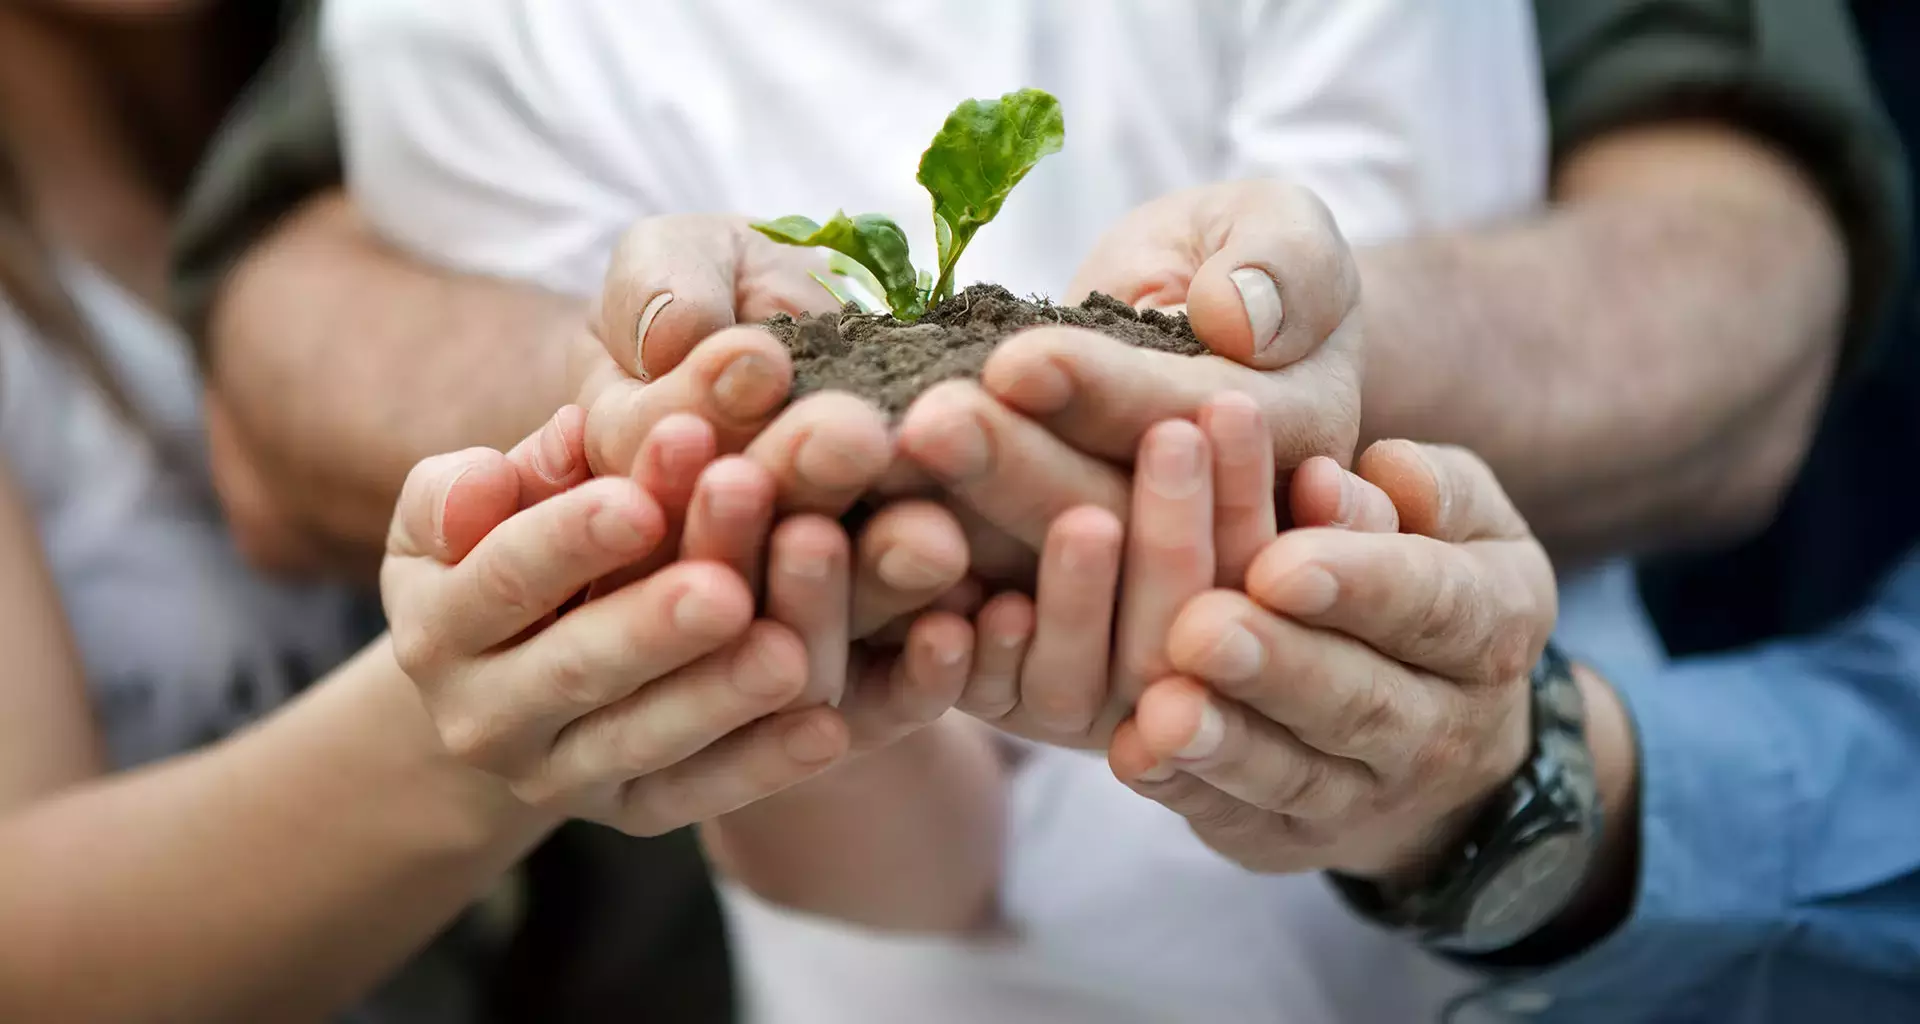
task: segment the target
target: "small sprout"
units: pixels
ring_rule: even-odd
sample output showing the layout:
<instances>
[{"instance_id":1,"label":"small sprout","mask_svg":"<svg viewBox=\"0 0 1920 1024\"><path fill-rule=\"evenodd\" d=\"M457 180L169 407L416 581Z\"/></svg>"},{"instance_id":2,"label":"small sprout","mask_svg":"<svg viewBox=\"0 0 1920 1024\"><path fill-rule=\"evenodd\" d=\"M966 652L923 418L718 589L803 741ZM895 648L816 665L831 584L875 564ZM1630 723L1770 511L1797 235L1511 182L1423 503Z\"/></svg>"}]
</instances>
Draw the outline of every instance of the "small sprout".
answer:
<instances>
[{"instance_id":1,"label":"small sprout","mask_svg":"<svg viewBox=\"0 0 1920 1024\"><path fill-rule=\"evenodd\" d=\"M1025 89L991 100L966 100L951 113L921 158L917 179L932 196L938 272L913 268L904 232L888 217L870 214L850 218L842 211L824 226L797 215L752 225L777 243L832 249L866 273L830 263L830 272L851 279L886 300L895 319L915 321L930 307L953 296L956 262L979 229L996 217L1010 192L1042 158L1062 149L1065 124L1057 99L1041 90ZM840 302L854 301L816 274L816 279Z\"/></svg>"}]
</instances>

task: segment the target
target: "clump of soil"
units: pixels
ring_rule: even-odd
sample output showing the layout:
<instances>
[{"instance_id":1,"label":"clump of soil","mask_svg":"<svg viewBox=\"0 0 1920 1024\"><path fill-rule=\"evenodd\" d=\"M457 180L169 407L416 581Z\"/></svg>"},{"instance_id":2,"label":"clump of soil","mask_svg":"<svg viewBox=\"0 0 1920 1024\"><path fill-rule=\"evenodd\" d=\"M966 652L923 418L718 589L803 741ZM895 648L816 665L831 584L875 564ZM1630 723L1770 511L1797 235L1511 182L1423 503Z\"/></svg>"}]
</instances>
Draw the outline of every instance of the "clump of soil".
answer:
<instances>
[{"instance_id":1,"label":"clump of soil","mask_svg":"<svg viewBox=\"0 0 1920 1024\"><path fill-rule=\"evenodd\" d=\"M874 402L889 414L897 417L923 392L943 380L977 377L990 352L1006 337L1022 329L1040 324L1061 324L1092 329L1132 345L1184 355L1199 355L1207 351L1195 336L1186 315L1135 309L1097 292L1079 306L1058 306L1044 300L1022 300L996 284L975 284L937 306L916 323L903 323L884 313L866 315L850 305L840 312L797 318L781 313L765 323L792 355L795 372L793 398L824 390L846 390Z\"/></svg>"}]
</instances>

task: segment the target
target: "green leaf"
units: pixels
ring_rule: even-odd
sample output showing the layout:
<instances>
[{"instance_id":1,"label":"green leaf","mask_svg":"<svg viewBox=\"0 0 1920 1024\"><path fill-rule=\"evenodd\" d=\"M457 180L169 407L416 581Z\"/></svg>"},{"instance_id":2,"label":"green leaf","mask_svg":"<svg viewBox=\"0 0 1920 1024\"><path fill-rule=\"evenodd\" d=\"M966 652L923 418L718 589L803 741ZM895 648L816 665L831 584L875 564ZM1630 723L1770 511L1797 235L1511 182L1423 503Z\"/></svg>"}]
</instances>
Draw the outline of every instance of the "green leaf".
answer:
<instances>
[{"instance_id":1,"label":"green leaf","mask_svg":"<svg viewBox=\"0 0 1920 1024\"><path fill-rule=\"evenodd\" d=\"M835 252L829 257L828 266L830 274L850 280L871 300L882 300L886 294L885 289L871 271L843 253ZM853 299L863 312L874 313L873 306L858 293L853 293Z\"/></svg>"},{"instance_id":2,"label":"green leaf","mask_svg":"<svg viewBox=\"0 0 1920 1024\"><path fill-rule=\"evenodd\" d=\"M827 278L814 271L809 271L809 276L833 297L842 308L849 304L860 305L852 295L838 288Z\"/></svg>"},{"instance_id":3,"label":"green leaf","mask_svg":"<svg viewBox=\"0 0 1920 1024\"><path fill-rule=\"evenodd\" d=\"M1009 193L1043 157L1059 151L1064 145L1064 119L1057 99L1041 90L1023 89L994 100L966 100L951 113L923 156L916 177L933 198L936 238L946 234L950 241L940 247L940 275L932 296L936 301L952 295L954 265L975 233L998 214Z\"/></svg>"},{"instance_id":4,"label":"green leaf","mask_svg":"<svg viewBox=\"0 0 1920 1024\"><path fill-rule=\"evenodd\" d=\"M941 215L936 208L933 217L935 229L937 248L937 261L939 265L946 265L953 241L953 233L951 225L946 218Z\"/></svg>"},{"instance_id":5,"label":"green leaf","mask_svg":"<svg viewBox=\"0 0 1920 1024\"><path fill-rule=\"evenodd\" d=\"M850 218L843 212L839 212L823 226L801 216L789 216L751 226L775 242L804 247L822 247L844 254L867 269L877 281L895 316L903 320L917 319L924 311L916 285L916 272L911 263L907 238L897 224L885 216L868 214Z\"/></svg>"}]
</instances>

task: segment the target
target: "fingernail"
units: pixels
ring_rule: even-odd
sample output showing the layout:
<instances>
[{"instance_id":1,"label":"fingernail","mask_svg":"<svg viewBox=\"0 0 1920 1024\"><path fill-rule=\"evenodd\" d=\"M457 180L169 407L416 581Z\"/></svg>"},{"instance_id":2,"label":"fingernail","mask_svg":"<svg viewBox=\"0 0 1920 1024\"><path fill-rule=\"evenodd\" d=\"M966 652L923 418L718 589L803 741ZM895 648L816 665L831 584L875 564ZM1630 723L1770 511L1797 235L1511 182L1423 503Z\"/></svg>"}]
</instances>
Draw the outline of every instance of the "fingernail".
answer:
<instances>
[{"instance_id":1,"label":"fingernail","mask_svg":"<svg viewBox=\"0 0 1920 1024\"><path fill-rule=\"evenodd\" d=\"M550 419L542 429L534 450L534 468L547 482L556 483L565 480L572 470L572 458L557 419Z\"/></svg>"},{"instance_id":2,"label":"fingernail","mask_svg":"<svg viewBox=\"0 0 1920 1024\"><path fill-rule=\"evenodd\" d=\"M674 298L671 292L661 292L652 299L643 310L636 329L636 366L638 378L644 382L650 379L645 366L645 351L648 332L656 317Z\"/></svg>"},{"instance_id":3,"label":"fingernail","mask_svg":"<svg viewBox=\"0 0 1920 1024\"><path fill-rule=\"evenodd\" d=\"M743 645L733 661L733 685L742 692L757 697L778 697L801 690L806 684L804 665L782 656L778 649L763 638L756 636Z\"/></svg>"},{"instance_id":4,"label":"fingernail","mask_svg":"<svg viewBox=\"0 0 1920 1024\"><path fill-rule=\"evenodd\" d=\"M469 463L458 471L447 483L440 495L434 512L433 525L436 544L444 552L448 545L446 533L446 519L447 507L451 497L462 479L479 467L476 463Z\"/></svg>"},{"instance_id":5,"label":"fingernail","mask_svg":"<svg viewBox=\"0 0 1920 1024\"><path fill-rule=\"evenodd\" d=\"M1180 499L1192 496L1203 483L1200 446L1195 431L1183 430L1162 430L1156 434L1146 454L1145 467L1146 484L1162 498Z\"/></svg>"},{"instance_id":6,"label":"fingernail","mask_svg":"<svg viewBox=\"0 0 1920 1024\"><path fill-rule=\"evenodd\" d=\"M758 513L760 505L753 488L743 480L731 480L719 479L706 489L709 510L715 518L735 522L752 518Z\"/></svg>"},{"instance_id":7,"label":"fingernail","mask_svg":"<svg viewBox=\"0 0 1920 1024\"><path fill-rule=\"evenodd\" d=\"M987 471L990 456L985 434L978 421L970 412L956 417L943 433L938 449L941 464L938 468L941 473L955 481L969 479Z\"/></svg>"},{"instance_id":8,"label":"fingernail","mask_svg":"<svg viewBox=\"0 0 1920 1024\"><path fill-rule=\"evenodd\" d=\"M1306 616L1319 615L1329 610L1338 598L1339 590L1337 581L1329 572L1318 566L1309 566L1297 570L1286 577L1277 588L1277 611L1287 614Z\"/></svg>"},{"instance_id":9,"label":"fingernail","mask_svg":"<svg viewBox=\"0 0 1920 1024\"><path fill-rule=\"evenodd\" d=\"M882 554L875 564L876 575L889 586L902 591L921 591L951 582L949 575L939 566L926 560L910 549L903 545L894 547Z\"/></svg>"},{"instance_id":10,"label":"fingernail","mask_svg":"<svg viewBox=\"0 0 1920 1024\"><path fill-rule=\"evenodd\" d=\"M677 628L690 631L706 631L712 628L712 621L718 609L714 601L702 590L694 589L684 594L676 601L673 611L673 620Z\"/></svg>"},{"instance_id":11,"label":"fingernail","mask_svg":"<svg viewBox=\"0 0 1920 1024\"><path fill-rule=\"evenodd\" d=\"M1244 402L1237 400L1240 395L1235 392L1236 401L1216 401L1209 410L1207 422L1210 434L1223 455L1238 462L1247 452L1255 450L1260 440L1259 434L1261 427L1259 410L1251 404L1251 400Z\"/></svg>"},{"instance_id":12,"label":"fingernail","mask_svg":"<svg viewBox=\"0 0 1920 1024\"><path fill-rule=\"evenodd\" d=\"M1191 761L1207 758L1216 752L1224 739L1225 724L1223 715L1210 700L1202 704L1200 718L1193 737L1176 755L1179 759Z\"/></svg>"},{"instance_id":13,"label":"fingernail","mask_svg":"<svg viewBox=\"0 0 1920 1024\"><path fill-rule=\"evenodd\" d=\"M766 358L754 353L746 353L735 358L716 378L711 388L711 395L717 409L726 416L736 420L753 420L769 415L786 396L780 377Z\"/></svg>"},{"instance_id":14,"label":"fingernail","mask_svg":"<svg viewBox=\"0 0 1920 1024\"><path fill-rule=\"evenodd\" d=\"M943 668L952 668L957 666L965 660L967 653L965 649L958 644L948 643L935 646L933 652L936 663Z\"/></svg>"},{"instance_id":15,"label":"fingernail","mask_svg":"<svg viewBox=\"0 0 1920 1024\"><path fill-rule=\"evenodd\" d=\"M1244 627L1236 624L1227 628L1200 660L1201 673L1209 679L1218 682L1241 682L1254 678L1264 665L1264 650L1256 637Z\"/></svg>"},{"instance_id":16,"label":"fingernail","mask_svg":"<svg viewBox=\"0 0 1920 1024\"><path fill-rule=\"evenodd\" d=\"M809 719L789 729L784 738L783 744L787 754L797 762L812 764L830 761L840 753L840 745L837 735L819 719Z\"/></svg>"},{"instance_id":17,"label":"fingernail","mask_svg":"<svg viewBox=\"0 0 1920 1024\"><path fill-rule=\"evenodd\" d=\"M1027 369L1008 391L1008 396L1025 412L1036 415L1051 415L1062 411L1072 399L1072 386L1067 374L1050 359L1043 359Z\"/></svg>"},{"instance_id":18,"label":"fingernail","mask_svg":"<svg viewBox=\"0 0 1920 1024\"><path fill-rule=\"evenodd\" d=\"M862 484L870 475L867 461L860 453L850 450L846 446L828 442L814 434L802 441L794 457L793 469L810 485L826 491L841 491Z\"/></svg>"},{"instance_id":19,"label":"fingernail","mask_svg":"<svg viewBox=\"0 0 1920 1024\"><path fill-rule=\"evenodd\" d=\"M641 528L635 509L624 505L606 505L598 508L592 513L589 522L589 529L596 543L608 551L618 553L633 551L643 547L647 539Z\"/></svg>"},{"instance_id":20,"label":"fingernail","mask_svg":"<svg viewBox=\"0 0 1920 1024\"><path fill-rule=\"evenodd\" d=\"M830 570L829 560L816 552L803 552L783 559L782 570L792 577L816 582L827 577Z\"/></svg>"},{"instance_id":21,"label":"fingernail","mask_svg":"<svg viewBox=\"0 0 1920 1024\"><path fill-rule=\"evenodd\" d=\"M1176 773L1175 769L1168 765L1157 763L1137 776L1137 781L1149 783L1158 783L1167 781L1173 778Z\"/></svg>"},{"instance_id":22,"label":"fingernail","mask_svg":"<svg viewBox=\"0 0 1920 1024\"><path fill-rule=\"evenodd\" d=\"M1242 298L1252 336L1254 354L1258 355L1271 346L1276 339L1282 323L1283 307L1277 283L1265 272L1255 267L1242 267L1232 272L1229 276Z\"/></svg>"},{"instance_id":23,"label":"fingernail","mask_svg":"<svg viewBox=\"0 0 1920 1024\"><path fill-rule=\"evenodd\" d=\"M1358 492L1353 477L1345 469L1341 469L1338 501L1333 526L1346 527L1352 525L1357 511Z\"/></svg>"}]
</instances>

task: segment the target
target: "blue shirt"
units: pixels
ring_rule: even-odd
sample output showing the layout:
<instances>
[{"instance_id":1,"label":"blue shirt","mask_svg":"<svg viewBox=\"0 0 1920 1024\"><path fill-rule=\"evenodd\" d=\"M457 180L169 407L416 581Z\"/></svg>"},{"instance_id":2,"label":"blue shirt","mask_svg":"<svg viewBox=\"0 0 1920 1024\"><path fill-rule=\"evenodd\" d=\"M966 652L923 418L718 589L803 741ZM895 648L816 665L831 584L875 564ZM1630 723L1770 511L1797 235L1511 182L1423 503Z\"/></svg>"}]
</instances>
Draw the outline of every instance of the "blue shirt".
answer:
<instances>
[{"instance_id":1,"label":"blue shirt","mask_svg":"<svg viewBox=\"0 0 1920 1024\"><path fill-rule=\"evenodd\" d=\"M1682 662L1660 670L1612 678L1634 720L1640 754L1641 859L1636 902L1625 925L1586 953L1545 973L1509 979L1485 1001L1497 1008L1554 1022L1808 1022L1920 1021L1920 549L1915 549L1868 608L1822 636Z\"/></svg>"}]
</instances>

